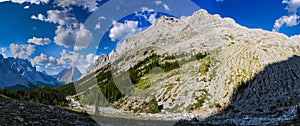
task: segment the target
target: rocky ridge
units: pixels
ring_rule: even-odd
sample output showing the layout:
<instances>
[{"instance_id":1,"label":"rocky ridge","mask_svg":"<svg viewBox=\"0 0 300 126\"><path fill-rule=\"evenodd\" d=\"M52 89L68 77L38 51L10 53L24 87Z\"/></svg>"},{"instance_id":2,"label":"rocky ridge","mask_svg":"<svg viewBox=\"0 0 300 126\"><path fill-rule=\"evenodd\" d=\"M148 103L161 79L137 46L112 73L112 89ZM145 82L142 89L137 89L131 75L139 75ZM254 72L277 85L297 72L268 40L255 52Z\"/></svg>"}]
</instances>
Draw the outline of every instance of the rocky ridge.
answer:
<instances>
[{"instance_id":1,"label":"rocky ridge","mask_svg":"<svg viewBox=\"0 0 300 126\"><path fill-rule=\"evenodd\" d=\"M20 125L18 126L27 125L58 125L56 126L63 125L80 125L93 126L97 126L100 124L98 124L87 114L80 113L64 109L38 103L32 102L19 101L10 99L4 99L0 97L0 121L1 125Z\"/></svg>"},{"instance_id":2,"label":"rocky ridge","mask_svg":"<svg viewBox=\"0 0 300 126\"><path fill-rule=\"evenodd\" d=\"M63 83L68 83L73 82L79 79L82 75L82 74L78 69L77 67L73 67L69 68L67 70L67 68L63 70L59 73L56 75L53 76L59 81Z\"/></svg>"},{"instance_id":3,"label":"rocky ridge","mask_svg":"<svg viewBox=\"0 0 300 126\"><path fill-rule=\"evenodd\" d=\"M135 93L115 103L119 109L134 111L144 102L155 98L160 106L163 106L162 113L174 112L183 113L187 112L192 113L202 113L198 118L204 118L220 112L227 108L236 113L252 115L268 115L282 111L284 111L276 117L283 116L285 112L291 114L290 119L294 118L295 108L298 104L297 100L300 93L297 89L299 85L299 66L298 59L300 43L297 35L291 38L279 33L270 32L259 29L249 29L239 25L233 20L229 18L222 18L218 15L210 15L204 10L196 11L192 16L177 18L161 17L150 27L119 44L117 48L105 61L101 60L101 65L95 65L94 68L100 68L106 64L111 63L113 74L117 74L128 69L151 55L155 53L163 57L174 55L175 59L162 59L161 62L178 62L180 68L168 71L153 72L142 76L140 81L136 85L142 88L135 88ZM147 65L143 65L139 69L143 70ZM196 58L197 54L201 54L201 58ZM118 77L113 79L118 81Z\"/></svg>"},{"instance_id":4,"label":"rocky ridge","mask_svg":"<svg viewBox=\"0 0 300 126\"><path fill-rule=\"evenodd\" d=\"M9 58L4 58L1 54L0 57L0 73L1 71L0 80L0 88L5 88L3 87L9 88L16 89L14 90L21 89L28 90L33 88L42 87L56 87L61 85L56 79L51 76L48 75L41 72L37 71L35 67L33 67L29 61L24 59L8 57Z\"/></svg>"}]
</instances>

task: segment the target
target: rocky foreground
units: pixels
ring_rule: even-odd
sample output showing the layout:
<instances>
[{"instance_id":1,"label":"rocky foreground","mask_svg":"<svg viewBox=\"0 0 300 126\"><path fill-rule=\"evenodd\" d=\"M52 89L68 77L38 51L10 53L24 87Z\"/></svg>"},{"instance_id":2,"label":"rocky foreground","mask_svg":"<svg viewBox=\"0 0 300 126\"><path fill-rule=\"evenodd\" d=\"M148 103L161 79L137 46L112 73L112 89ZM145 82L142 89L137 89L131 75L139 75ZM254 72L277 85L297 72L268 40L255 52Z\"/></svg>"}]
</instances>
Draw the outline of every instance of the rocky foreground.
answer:
<instances>
[{"instance_id":1,"label":"rocky foreground","mask_svg":"<svg viewBox=\"0 0 300 126\"><path fill-rule=\"evenodd\" d=\"M6 125L11 126L16 125L20 126L25 125L57 125L55 126L64 125L82 125L95 126L99 125L98 123L91 118L88 114L80 113L64 109L38 103L32 102L19 101L15 100L7 99L0 98L0 124L2 125Z\"/></svg>"}]
</instances>

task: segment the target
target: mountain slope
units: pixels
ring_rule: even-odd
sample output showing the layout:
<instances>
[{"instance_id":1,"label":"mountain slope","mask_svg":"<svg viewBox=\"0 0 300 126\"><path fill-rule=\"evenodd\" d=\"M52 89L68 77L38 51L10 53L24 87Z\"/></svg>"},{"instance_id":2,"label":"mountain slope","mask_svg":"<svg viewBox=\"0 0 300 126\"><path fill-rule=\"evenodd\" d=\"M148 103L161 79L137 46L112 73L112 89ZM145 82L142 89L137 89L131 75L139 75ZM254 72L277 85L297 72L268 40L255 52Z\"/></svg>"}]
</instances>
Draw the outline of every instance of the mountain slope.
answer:
<instances>
[{"instance_id":1,"label":"mountain slope","mask_svg":"<svg viewBox=\"0 0 300 126\"><path fill-rule=\"evenodd\" d=\"M300 95L298 89L293 87L298 87L300 84L297 80L299 72L296 69L298 65L286 63L282 65L271 65L268 71L275 71L264 74L259 74L268 65L288 60L296 55L300 55L300 43L296 37L290 38L282 34L266 31L259 29L249 29L239 25L233 20L229 18L222 18L218 15L210 15L205 10L201 10L188 17L182 17L179 19L164 17L159 18L152 26L119 44L116 50L110 54L107 61L96 72L96 80L102 88L101 91L111 104L120 109L138 112L148 112L145 108L154 98L158 104L153 107L162 106L158 109L168 112L193 113L201 113L201 117L206 117L218 112L227 107L233 107L235 111L251 114L264 114L277 112L284 107L288 107L292 108L297 105L281 99L295 96L290 94ZM89 92L81 96L85 104L92 104L88 101L94 97L96 97ZM88 85L90 80L84 77L83 80L78 81L79 85ZM95 85L90 85L88 91L98 90ZM239 87L247 88L240 92ZM258 101L262 101L259 105L255 105ZM253 79L255 82L247 81ZM291 111L287 108L286 112ZM246 84L250 86L242 86ZM289 87L286 89L281 87Z\"/></svg>"},{"instance_id":2,"label":"mountain slope","mask_svg":"<svg viewBox=\"0 0 300 126\"><path fill-rule=\"evenodd\" d=\"M50 76L43 73L37 71L35 67L34 68L28 60L26 60L17 58L13 58L9 57L10 58L5 58L4 59L2 55L0 55L0 87L3 88L5 87L14 89L18 89L22 88L28 90L26 89L41 87L47 86L48 87L55 87L60 85L60 83L54 78Z\"/></svg>"},{"instance_id":3,"label":"mountain slope","mask_svg":"<svg viewBox=\"0 0 300 126\"><path fill-rule=\"evenodd\" d=\"M89 115L85 113L81 113L64 109L53 106L32 102L23 101L19 101L11 99L4 99L0 97L0 112L3 113L7 113L1 115L0 121L2 125L25 125L23 124L32 125L81 125L98 126L101 124L97 124L97 122L92 119Z\"/></svg>"},{"instance_id":4,"label":"mountain slope","mask_svg":"<svg viewBox=\"0 0 300 126\"><path fill-rule=\"evenodd\" d=\"M59 81L64 83L68 83L73 82L79 79L82 75L82 74L78 69L77 67L73 67L69 68L67 70L67 68L61 71L61 72L56 75L53 76Z\"/></svg>"}]
</instances>

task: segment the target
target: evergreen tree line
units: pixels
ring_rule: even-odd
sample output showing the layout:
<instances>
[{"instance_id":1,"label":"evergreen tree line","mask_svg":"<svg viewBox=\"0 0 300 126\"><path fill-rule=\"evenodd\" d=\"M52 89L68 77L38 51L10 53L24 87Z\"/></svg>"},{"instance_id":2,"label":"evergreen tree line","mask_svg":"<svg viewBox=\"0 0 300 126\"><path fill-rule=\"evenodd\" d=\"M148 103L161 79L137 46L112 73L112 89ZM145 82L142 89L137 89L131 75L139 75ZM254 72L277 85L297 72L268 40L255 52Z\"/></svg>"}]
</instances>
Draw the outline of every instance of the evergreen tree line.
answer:
<instances>
[{"instance_id":1,"label":"evergreen tree line","mask_svg":"<svg viewBox=\"0 0 300 126\"><path fill-rule=\"evenodd\" d=\"M68 102L66 99L65 99L69 92L69 90L60 91L59 89L49 88L40 88L35 90L27 91L27 92L23 90L14 91L7 89L0 89L0 94L1 94L10 98L15 99L26 101L32 101L46 104L50 105L59 106L66 106Z\"/></svg>"}]
</instances>

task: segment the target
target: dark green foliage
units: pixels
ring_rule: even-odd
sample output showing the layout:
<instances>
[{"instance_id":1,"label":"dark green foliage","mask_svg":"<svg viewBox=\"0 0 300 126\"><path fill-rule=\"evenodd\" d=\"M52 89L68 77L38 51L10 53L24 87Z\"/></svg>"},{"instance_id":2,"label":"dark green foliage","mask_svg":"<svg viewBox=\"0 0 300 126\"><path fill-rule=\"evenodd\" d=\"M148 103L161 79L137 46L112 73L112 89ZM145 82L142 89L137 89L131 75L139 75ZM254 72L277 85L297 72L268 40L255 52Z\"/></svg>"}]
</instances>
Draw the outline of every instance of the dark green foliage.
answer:
<instances>
[{"instance_id":1,"label":"dark green foliage","mask_svg":"<svg viewBox=\"0 0 300 126\"><path fill-rule=\"evenodd\" d=\"M145 59L141 61L129 69L129 72L130 78L133 84L135 84L139 82L141 77L145 75L145 74L149 74L152 69L156 67L158 67L162 69L166 72L168 72L172 70L176 69L180 67L178 62L176 61L171 62L159 63L163 61L163 60L170 59L175 59L175 56L168 56L164 58L160 58L163 57L154 53Z\"/></svg>"},{"instance_id":2,"label":"dark green foliage","mask_svg":"<svg viewBox=\"0 0 300 126\"><path fill-rule=\"evenodd\" d=\"M155 98L151 100L148 105L150 109L149 113L159 113L161 111L159 106L158 105L158 104Z\"/></svg>"},{"instance_id":3,"label":"dark green foliage","mask_svg":"<svg viewBox=\"0 0 300 126\"><path fill-rule=\"evenodd\" d=\"M188 111L192 111L201 107L202 107L206 100L208 96L208 91L206 90L198 90L204 94L200 97L196 97L197 102L193 104L188 106L187 109Z\"/></svg>"},{"instance_id":4,"label":"dark green foliage","mask_svg":"<svg viewBox=\"0 0 300 126\"><path fill-rule=\"evenodd\" d=\"M204 74L209 71L209 69L210 65L208 64L203 64L200 68L200 70L199 70L201 74Z\"/></svg>"},{"instance_id":5,"label":"dark green foliage","mask_svg":"<svg viewBox=\"0 0 300 126\"><path fill-rule=\"evenodd\" d=\"M33 101L50 105L60 106L64 106L67 105L68 101L64 98L66 97L63 93L58 91L58 90L51 88L38 88L40 89L33 90L26 92L23 90L16 91L12 91L8 89L2 89L0 90L0 94L1 94L10 98L16 99L20 100Z\"/></svg>"},{"instance_id":6,"label":"dark green foliage","mask_svg":"<svg viewBox=\"0 0 300 126\"><path fill-rule=\"evenodd\" d=\"M197 60L205 58L207 55L208 57L208 53L206 52L202 52L204 53L199 53L195 55L195 56Z\"/></svg>"},{"instance_id":7,"label":"dark green foliage","mask_svg":"<svg viewBox=\"0 0 300 126\"><path fill-rule=\"evenodd\" d=\"M58 92L59 92L64 96L68 96L75 95L77 93L75 87L74 88L74 83L69 83L71 84L67 84L60 87L56 88Z\"/></svg>"},{"instance_id":8,"label":"dark green foliage","mask_svg":"<svg viewBox=\"0 0 300 126\"><path fill-rule=\"evenodd\" d=\"M172 60L177 58L173 55L169 56L168 54L165 58L165 60Z\"/></svg>"}]
</instances>

